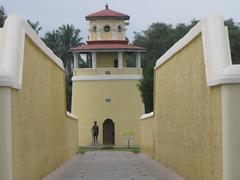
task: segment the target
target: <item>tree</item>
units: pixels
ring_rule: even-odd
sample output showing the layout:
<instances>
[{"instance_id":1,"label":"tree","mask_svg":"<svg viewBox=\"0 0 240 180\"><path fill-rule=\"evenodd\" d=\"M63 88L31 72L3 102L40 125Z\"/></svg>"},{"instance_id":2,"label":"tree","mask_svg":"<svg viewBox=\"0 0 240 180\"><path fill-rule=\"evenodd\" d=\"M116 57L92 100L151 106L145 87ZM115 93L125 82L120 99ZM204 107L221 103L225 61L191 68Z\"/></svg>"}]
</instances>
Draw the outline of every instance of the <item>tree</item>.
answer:
<instances>
[{"instance_id":1,"label":"tree","mask_svg":"<svg viewBox=\"0 0 240 180\"><path fill-rule=\"evenodd\" d=\"M41 29L42 31L42 26L41 28L39 21L36 21L35 23L29 20L27 20L28 24L32 27L37 34L38 34Z\"/></svg>"},{"instance_id":2,"label":"tree","mask_svg":"<svg viewBox=\"0 0 240 180\"><path fill-rule=\"evenodd\" d=\"M44 37L42 39L45 43L54 53L55 54L59 57L60 57L60 47L59 49L60 41L59 34L54 30L51 32L49 32L45 33Z\"/></svg>"},{"instance_id":3,"label":"tree","mask_svg":"<svg viewBox=\"0 0 240 180\"><path fill-rule=\"evenodd\" d=\"M233 64L240 64L240 23L236 23L232 20L234 19L229 19L225 21L225 24L228 28L229 33L230 45L232 61Z\"/></svg>"},{"instance_id":4,"label":"tree","mask_svg":"<svg viewBox=\"0 0 240 180\"><path fill-rule=\"evenodd\" d=\"M145 112L147 113L153 111L153 73L155 64L157 59L163 55L169 48L181 38L194 26L200 21L193 19L190 24L186 24L182 23L178 24L174 27L170 25L163 23L154 23L150 25L148 29L140 33L135 33L134 41L133 44L145 47L147 51L143 56L142 60L143 68L143 75L144 79L140 81L139 86L142 96L143 101L145 105ZM232 58L232 64L240 64L240 23L233 22L233 19L229 19L225 21L225 25L228 26L229 35L231 52Z\"/></svg>"},{"instance_id":5,"label":"tree","mask_svg":"<svg viewBox=\"0 0 240 180\"><path fill-rule=\"evenodd\" d=\"M6 12L3 6L1 4L0 9L0 28L2 28L7 17Z\"/></svg>"},{"instance_id":6,"label":"tree","mask_svg":"<svg viewBox=\"0 0 240 180\"><path fill-rule=\"evenodd\" d=\"M71 72L73 67L73 54L69 52L69 50L71 47L75 47L79 45L82 39L80 36L80 30L78 29L74 29L76 28L72 25L66 24L68 25L63 25L57 29L59 30L55 31L58 33L60 45L59 48L60 52L60 56L63 61L65 68L67 72Z\"/></svg>"},{"instance_id":7,"label":"tree","mask_svg":"<svg viewBox=\"0 0 240 180\"><path fill-rule=\"evenodd\" d=\"M49 48L62 60L65 68L66 86L67 107L68 111L72 110L71 109L71 100L72 84L71 80L72 76L73 62L73 54L68 50L72 47L74 47L80 45L82 39L80 36L80 30L78 29L74 29L76 28L72 25L66 24L68 25L63 25L58 28L57 30L53 30L52 32L47 32L42 39Z\"/></svg>"},{"instance_id":8,"label":"tree","mask_svg":"<svg viewBox=\"0 0 240 180\"><path fill-rule=\"evenodd\" d=\"M143 78L139 84L139 88L141 92L143 102L145 106L145 113L149 113L149 112L153 111L153 78L154 67L157 59L163 55L168 49L188 32L198 21L193 20L190 25L182 24L184 23L178 24L174 27L170 24L162 23L154 23L150 25L148 29L140 33L135 33L134 41L133 44L147 48L147 52L142 56L143 72Z\"/></svg>"}]
</instances>

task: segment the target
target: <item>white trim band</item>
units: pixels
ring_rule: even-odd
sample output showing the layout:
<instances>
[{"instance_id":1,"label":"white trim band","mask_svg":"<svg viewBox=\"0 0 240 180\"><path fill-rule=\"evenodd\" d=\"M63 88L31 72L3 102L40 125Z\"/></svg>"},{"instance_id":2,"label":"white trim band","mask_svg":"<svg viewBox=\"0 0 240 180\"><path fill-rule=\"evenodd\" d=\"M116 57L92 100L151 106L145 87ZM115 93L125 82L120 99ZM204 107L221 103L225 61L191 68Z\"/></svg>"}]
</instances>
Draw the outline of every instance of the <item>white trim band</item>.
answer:
<instances>
[{"instance_id":1,"label":"white trim band","mask_svg":"<svg viewBox=\"0 0 240 180\"><path fill-rule=\"evenodd\" d=\"M140 80L142 79L142 75L83 75L81 76L74 76L72 77L72 81L83 81L104 80Z\"/></svg>"},{"instance_id":2,"label":"white trim band","mask_svg":"<svg viewBox=\"0 0 240 180\"><path fill-rule=\"evenodd\" d=\"M140 118L140 120L142 120L153 117L154 116L154 112L151 112L147 114L143 114Z\"/></svg>"},{"instance_id":3,"label":"white trim band","mask_svg":"<svg viewBox=\"0 0 240 180\"><path fill-rule=\"evenodd\" d=\"M78 120L78 117L75 115L67 111L66 112L66 116L67 116L75 120Z\"/></svg>"}]
</instances>

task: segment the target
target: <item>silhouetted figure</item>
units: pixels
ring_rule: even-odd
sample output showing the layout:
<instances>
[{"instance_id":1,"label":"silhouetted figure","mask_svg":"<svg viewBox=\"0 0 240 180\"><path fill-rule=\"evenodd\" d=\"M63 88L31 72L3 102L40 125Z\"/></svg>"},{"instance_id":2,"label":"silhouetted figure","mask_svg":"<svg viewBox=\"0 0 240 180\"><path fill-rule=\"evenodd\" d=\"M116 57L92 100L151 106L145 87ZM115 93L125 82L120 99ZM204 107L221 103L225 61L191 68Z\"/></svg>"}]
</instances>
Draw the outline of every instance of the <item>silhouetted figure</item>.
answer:
<instances>
[{"instance_id":1,"label":"silhouetted figure","mask_svg":"<svg viewBox=\"0 0 240 180\"><path fill-rule=\"evenodd\" d=\"M98 143L98 142L99 128L96 121L94 121L94 125L92 127L91 131L93 139L93 143Z\"/></svg>"}]
</instances>

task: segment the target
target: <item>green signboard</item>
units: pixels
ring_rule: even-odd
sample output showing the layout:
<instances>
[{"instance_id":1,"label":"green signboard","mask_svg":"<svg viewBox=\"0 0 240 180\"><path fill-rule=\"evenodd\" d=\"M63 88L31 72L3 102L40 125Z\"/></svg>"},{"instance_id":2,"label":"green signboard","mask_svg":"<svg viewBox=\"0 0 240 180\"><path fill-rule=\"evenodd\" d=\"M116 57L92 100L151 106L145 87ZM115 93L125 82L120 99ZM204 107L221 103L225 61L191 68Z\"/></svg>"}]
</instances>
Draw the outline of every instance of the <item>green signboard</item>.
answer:
<instances>
[{"instance_id":1,"label":"green signboard","mask_svg":"<svg viewBox=\"0 0 240 180\"><path fill-rule=\"evenodd\" d=\"M130 139L134 138L135 134L133 131L125 131L123 134L124 137Z\"/></svg>"},{"instance_id":2,"label":"green signboard","mask_svg":"<svg viewBox=\"0 0 240 180\"><path fill-rule=\"evenodd\" d=\"M124 133L123 131L123 136L126 141L127 139L128 149L130 146L130 140L133 140L135 137L135 133L132 131L125 131Z\"/></svg>"}]
</instances>

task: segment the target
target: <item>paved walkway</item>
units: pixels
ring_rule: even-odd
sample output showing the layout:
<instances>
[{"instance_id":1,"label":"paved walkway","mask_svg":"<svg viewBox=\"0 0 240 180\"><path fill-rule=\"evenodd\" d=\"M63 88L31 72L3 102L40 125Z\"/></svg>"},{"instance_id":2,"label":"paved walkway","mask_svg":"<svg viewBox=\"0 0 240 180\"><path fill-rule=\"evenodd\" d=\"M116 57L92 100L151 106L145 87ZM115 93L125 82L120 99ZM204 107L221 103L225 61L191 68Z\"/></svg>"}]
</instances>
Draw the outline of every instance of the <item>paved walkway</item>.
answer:
<instances>
[{"instance_id":1,"label":"paved walkway","mask_svg":"<svg viewBox=\"0 0 240 180\"><path fill-rule=\"evenodd\" d=\"M104 151L102 152L89 152L83 155L78 155L66 163L58 169L47 176L42 180L185 180L169 169L162 166L156 161L150 159L146 156L142 154L136 154L129 152L118 152Z\"/></svg>"}]
</instances>

